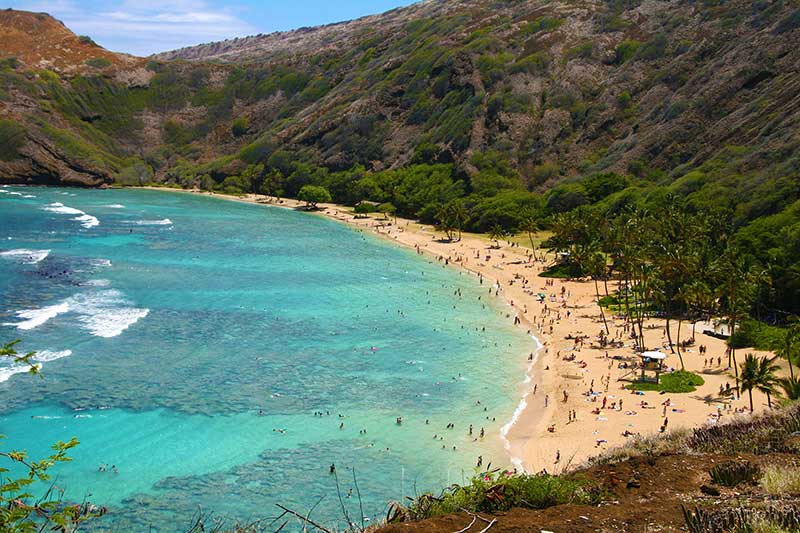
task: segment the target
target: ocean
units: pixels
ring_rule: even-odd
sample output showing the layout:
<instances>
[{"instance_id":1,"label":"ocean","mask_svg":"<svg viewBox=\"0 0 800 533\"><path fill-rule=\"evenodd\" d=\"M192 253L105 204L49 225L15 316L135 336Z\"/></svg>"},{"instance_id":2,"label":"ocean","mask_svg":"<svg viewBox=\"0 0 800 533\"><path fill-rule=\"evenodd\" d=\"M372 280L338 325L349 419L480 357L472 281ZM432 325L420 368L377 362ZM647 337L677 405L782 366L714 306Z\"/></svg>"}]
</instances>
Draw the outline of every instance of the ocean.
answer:
<instances>
[{"instance_id":1,"label":"ocean","mask_svg":"<svg viewBox=\"0 0 800 533\"><path fill-rule=\"evenodd\" d=\"M289 516L269 527L281 504L332 528L380 521L389 503L471 478L479 455L503 468L512 463L503 452L502 426L510 420L521 398L527 355L536 349L535 341L513 325L508 306L471 275L318 215L176 192L141 190L94 190L8 186L0 188L0 343L20 339L19 352L35 351L43 373L36 377L0 361L0 447L26 450L33 459L47 455L53 442L77 437L81 444L70 452L73 461L54 467L52 481L66 500L108 506L109 514L86 527L90 531L186 531L201 514L206 523L258 522L272 532ZM298 520L291 520L283 531L298 530Z\"/></svg>"}]
</instances>

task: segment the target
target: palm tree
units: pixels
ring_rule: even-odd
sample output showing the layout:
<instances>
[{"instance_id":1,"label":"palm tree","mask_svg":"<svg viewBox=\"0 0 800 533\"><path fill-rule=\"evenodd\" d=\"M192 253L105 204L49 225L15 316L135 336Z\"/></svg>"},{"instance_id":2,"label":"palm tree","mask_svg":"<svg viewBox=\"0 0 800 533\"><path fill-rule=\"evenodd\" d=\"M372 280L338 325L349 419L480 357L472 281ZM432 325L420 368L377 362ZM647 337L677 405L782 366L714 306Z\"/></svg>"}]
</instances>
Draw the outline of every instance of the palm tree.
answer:
<instances>
[{"instance_id":1,"label":"palm tree","mask_svg":"<svg viewBox=\"0 0 800 533\"><path fill-rule=\"evenodd\" d=\"M606 332L606 334L609 334L609 329L603 309L599 292L598 279L605 276L607 269L607 265L605 256L600 251L586 257L585 264L581 265L586 272L592 277L595 286L597 303L600 310L601 315ZM683 363L681 359L682 368L683 370Z\"/></svg>"},{"instance_id":2,"label":"palm tree","mask_svg":"<svg viewBox=\"0 0 800 533\"><path fill-rule=\"evenodd\" d=\"M779 379L779 383L787 399L792 400L796 400L800 399L800 379L793 377L788 378Z\"/></svg>"},{"instance_id":3,"label":"palm tree","mask_svg":"<svg viewBox=\"0 0 800 533\"><path fill-rule=\"evenodd\" d=\"M502 227L497 224L490 229L489 234L489 239L494 242L493 248L500 248L499 240L505 236L505 233Z\"/></svg>"},{"instance_id":4,"label":"palm tree","mask_svg":"<svg viewBox=\"0 0 800 533\"><path fill-rule=\"evenodd\" d=\"M741 389L748 392L751 413L753 410L753 404L752 391L754 388L767 395L768 405L771 409L771 394L777 394L777 390L775 386L778 381L776 373L780 368L775 362L775 358L770 358L765 356L758 358L751 353L748 353L742 366L742 370L740 375Z\"/></svg>"},{"instance_id":5,"label":"palm tree","mask_svg":"<svg viewBox=\"0 0 800 533\"><path fill-rule=\"evenodd\" d=\"M741 256L733 246L729 246L714 264L714 270L719 282L717 293L728 321L730 332L729 346L730 350L729 365L733 361L732 365L736 373L737 399L739 395L739 386L738 365L736 359L735 333L736 328L747 315L747 312L755 298L758 287L763 280L762 274L750 260Z\"/></svg>"},{"instance_id":6,"label":"palm tree","mask_svg":"<svg viewBox=\"0 0 800 533\"><path fill-rule=\"evenodd\" d=\"M529 238L534 261L537 260L535 249L535 245L533 236L539 229L539 221L535 211L529 210L524 213L519 229L524 232L526 232Z\"/></svg>"},{"instance_id":7,"label":"palm tree","mask_svg":"<svg viewBox=\"0 0 800 533\"><path fill-rule=\"evenodd\" d=\"M793 362L797 357L797 352L800 347L800 322L797 318L793 318L791 326L787 330L783 338L772 347L778 357L782 358L787 360L789 368L790 378L794 378L793 367Z\"/></svg>"}]
</instances>

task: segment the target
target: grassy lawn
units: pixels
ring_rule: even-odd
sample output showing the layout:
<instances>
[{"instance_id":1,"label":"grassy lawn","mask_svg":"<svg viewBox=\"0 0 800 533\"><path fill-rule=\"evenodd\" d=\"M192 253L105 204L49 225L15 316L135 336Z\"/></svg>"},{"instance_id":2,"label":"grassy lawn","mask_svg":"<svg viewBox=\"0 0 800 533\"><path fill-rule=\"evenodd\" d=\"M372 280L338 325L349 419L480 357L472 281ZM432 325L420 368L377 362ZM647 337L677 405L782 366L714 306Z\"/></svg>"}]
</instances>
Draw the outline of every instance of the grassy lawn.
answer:
<instances>
[{"instance_id":1,"label":"grassy lawn","mask_svg":"<svg viewBox=\"0 0 800 533\"><path fill-rule=\"evenodd\" d=\"M686 371L677 371L670 373L660 375L660 383L642 382L635 382L627 386L628 389L646 391L656 391L670 393L686 393L695 391L697 387L704 384L704 379L697 374Z\"/></svg>"}]
</instances>

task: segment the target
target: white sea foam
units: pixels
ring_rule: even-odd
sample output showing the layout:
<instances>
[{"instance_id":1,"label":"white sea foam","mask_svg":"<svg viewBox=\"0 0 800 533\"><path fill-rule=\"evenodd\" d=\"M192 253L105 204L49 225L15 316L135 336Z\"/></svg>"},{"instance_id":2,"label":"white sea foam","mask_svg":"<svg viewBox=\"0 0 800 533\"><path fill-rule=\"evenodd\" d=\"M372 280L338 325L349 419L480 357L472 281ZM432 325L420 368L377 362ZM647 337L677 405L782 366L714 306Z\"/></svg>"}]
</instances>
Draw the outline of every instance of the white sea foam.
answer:
<instances>
[{"instance_id":1,"label":"white sea foam","mask_svg":"<svg viewBox=\"0 0 800 533\"><path fill-rule=\"evenodd\" d=\"M28 198L26 199L35 198L37 197L34 195L27 194L22 196L24 197L22 198Z\"/></svg>"},{"instance_id":2,"label":"white sea foam","mask_svg":"<svg viewBox=\"0 0 800 533\"><path fill-rule=\"evenodd\" d=\"M105 259L94 259L90 261L91 266L96 267L108 267L112 266L112 264L111 260Z\"/></svg>"},{"instance_id":3,"label":"white sea foam","mask_svg":"<svg viewBox=\"0 0 800 533\"><path fill-rule=\"evenodd\" d=\"M14 323L6 323L3 325L14 326L21 330L30 330L42 325L51 319L70 310L69 302L61 302L61 303L37 309L24 310L16 312L17 318L26 319L25 321Z\"/></svg>"},{"instance_id":4,"label":"white sea foam","mask_svg":"<svg viewBox=\"0 0 800 533\"><path fill-rule=\"evenodd\" d=\"M111 204L107 205L102 206L104 207L114 209L123 209L127 206L125 206L121 204Z\"/></svg>"},{"instance_id":5,"label":"white sea foam","mask_svg":"<svg viewBox=\"0 0 800 533\"><path fill-rule=\"evenodd\" d=\"M94 279L88 281L84 283L86 286L95 287L107 287L111 284L110 280L104 279Z\"/></svg>"},{"instance_id":6,"label":"white sea foam","mask_svg":"<svg viewBox=\"0 0 800 533\"><path fill-rule=\"evenodd\" d=\"M37 352L35 356L32 358L32 362L40 369L45 362L48 362L72 355L72 350L54 351L43 350ZM31 369L29 365L19 364L15 364L10 366L0 367L0 382L7 381L12 375L27 372Z\"/></svg>"},{"instance_id":7,"label":"white sea foam","mask_svg":"<svg viewBox=\"0 0 800 533\"><path fill-rule=\"evenodd\" d=\"M13 191L7 191L7 194L17 196L22 196L23 194L19 192Z\"/></svg>"},{"instance_id":8,"label":"white sea foam","mask_svg":"<svg viewBox=\"0 0 800 533\"><path fill-rule=\"evenodd\" d=\"M46 258L49 254L50 250L14 249L0 252L0 257L3 257L17 260L25 264L35 264L40 262Z\"/></svg>"},{"instance_id":9,"label":"white sea foam","mask_svg":"<svg viewBox=\"0 0 800 533\"><path fill-rule=\"evenodd\" d=\"M72 219L73 220L82 222L82 226L88 229L99 225L99 221L95 216L84 214L79 216Z\"/></svg>"},{"instance_id":10,"label":"white sea foam","mask_svg":"<svg viewBox=\"0 0 800 533\"><path fill-rule=\"evenodd\" d=\"M87 229L97 226L100 224L99 220L95 217L75 208L67 206L60 202L56 202L47 205L42 208L47 211L60 214L73 215L77 215L72 220L81 222L82 226Z\"/></svg>"},{"instance_id":11,"label":"white sea foam","mask_svg":"<svg viewBox=\"0 0 800 533\"><path fill-rule=\"evenodd\" d=\"M528 385L532 380L532 371L538 359L540 351L543 347L542 343L535 336L531 336L536 343L535 356L529 363L525 378L523 382L526 386L526 391L521 399L510 420L500 429L501 438L512 463L520 472L526 472L522 458L517 455L508 437L508 434L528 406L527 400L532 391Z\"/></svg>"},{"instance_id":12,"label":"white sea foam","mask_svg":"<svg viewBox=\"0 0 800 533\"><path fill-rule=\"evenodd\" d=\"M82 326L94 336L109 338L117 336L134 324L149 314L149 309L132 308L119 291L111 289L75 295L67 300L71 310L78 314L78 319Z\"/></svg>"},{"instance_id":13,"label":"white sea foam","mask_svg":"<svg viewBox=\"0 0 800 533\"><path fill-rule=\"evenodd\" d=\"M148 225L171 225L174 223L168 218L160 220L141 220L133 222L137 225L147 226Z\"/></svg>"}]
</instances>

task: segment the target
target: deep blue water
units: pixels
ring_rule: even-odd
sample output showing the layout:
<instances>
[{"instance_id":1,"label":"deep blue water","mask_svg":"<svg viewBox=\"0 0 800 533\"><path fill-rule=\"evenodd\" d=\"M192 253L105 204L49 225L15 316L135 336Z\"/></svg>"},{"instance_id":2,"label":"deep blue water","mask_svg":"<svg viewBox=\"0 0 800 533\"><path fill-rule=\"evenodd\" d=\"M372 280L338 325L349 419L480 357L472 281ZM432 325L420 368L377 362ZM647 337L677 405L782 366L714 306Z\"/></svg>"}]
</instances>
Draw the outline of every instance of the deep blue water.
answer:
<instances>
[{"instance_id":1,"label":"deep blue water","mask_svg":"<svg viewBox=\"0 0 800 533\"><path fill-rule=\"evenodd\" d=\"M330 465L335 462L343 501L351 520L359 521L358 491L366 515L372 522L384 516L387 501L426 490L437 489L471 474L478 454L506 465L499 433L518 403L523 354L533 350L533 341L511 325L506 308L472 277L316 215L184 194L155 191L4 187L0 196L0 342L21 339L20 351L36 351L42 364L42 378L0 367L0 434L8 435L4 446L27 450L35 458L46 454L51 443L77 436L82 442L71 454L75 461L57 467L55 482L69 500L88 500L109 507L110 513L92 528L124 531L185 531L199 507L221 520L256 520L277 515L276 502L304 513L322 497L311 518L338 528L345 524ZM487 437L474 440L482 426Z\"/></svg>"}]
</instances>

